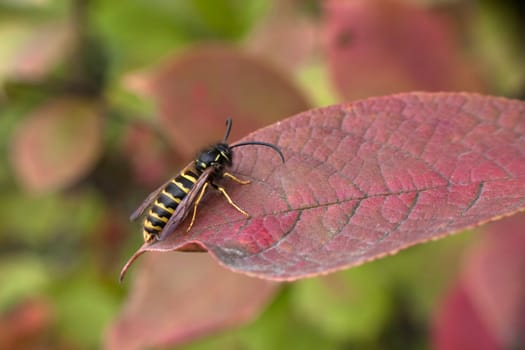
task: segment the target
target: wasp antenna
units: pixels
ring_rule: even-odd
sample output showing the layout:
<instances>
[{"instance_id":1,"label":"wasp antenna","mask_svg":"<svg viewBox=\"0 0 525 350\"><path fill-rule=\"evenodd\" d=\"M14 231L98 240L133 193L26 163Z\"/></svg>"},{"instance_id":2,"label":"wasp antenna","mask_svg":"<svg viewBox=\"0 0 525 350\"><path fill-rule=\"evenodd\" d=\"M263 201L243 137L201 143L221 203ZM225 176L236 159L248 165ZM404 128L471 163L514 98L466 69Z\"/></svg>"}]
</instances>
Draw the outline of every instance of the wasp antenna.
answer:
<instances>
[{"instance_id":1,"label":"wasp antenna","mask_svg":"<svg viewBox=\"0 0 525 350\"><path fill-rule=\"evenodd\" d=\"M223 141L225 144L229 136L231 130L232 124L232 118L230 117L228 117L226 121L226 128L225 135Z\"/></svg>"},{"instance_id":2,"label":"wasp antenna","mask_svg":"<svg viewBox=\"0 0 525 350\"><path fill-rule=\"evenodd\" d=\"M273 144L267 143L265 142L253 141L251 142L246 142L240 143L230 146L231 149L242 146L251 145L259 145L269 147L276 151L279 155L283 162L284 164L285 160L284 156L280 148Z\"/></svg>"}]
</instances>

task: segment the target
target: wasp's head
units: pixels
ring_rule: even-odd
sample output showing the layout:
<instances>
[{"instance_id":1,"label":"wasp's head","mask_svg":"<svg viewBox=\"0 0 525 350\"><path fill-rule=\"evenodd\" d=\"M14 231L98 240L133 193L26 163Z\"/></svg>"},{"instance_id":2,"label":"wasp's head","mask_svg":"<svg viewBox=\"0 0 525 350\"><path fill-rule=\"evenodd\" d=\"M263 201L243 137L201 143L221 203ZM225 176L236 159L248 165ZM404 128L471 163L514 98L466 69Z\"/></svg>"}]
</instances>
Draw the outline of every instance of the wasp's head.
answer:
<instances>
[{"instance_id":1,"label":"wasp's head","mask_svg":"<svg viewBox=\"0 0 525 350\"><path fill-rule=\"evenodd\" d=\"M233 156L231 148L225 143L218 143L201 152L198 157L195 161L195 165L196 169L202 172L206 169L211 166L215 167L217 171L222 171L224 167L232 165L232 156Z\"/></svg>"}]
</instances>

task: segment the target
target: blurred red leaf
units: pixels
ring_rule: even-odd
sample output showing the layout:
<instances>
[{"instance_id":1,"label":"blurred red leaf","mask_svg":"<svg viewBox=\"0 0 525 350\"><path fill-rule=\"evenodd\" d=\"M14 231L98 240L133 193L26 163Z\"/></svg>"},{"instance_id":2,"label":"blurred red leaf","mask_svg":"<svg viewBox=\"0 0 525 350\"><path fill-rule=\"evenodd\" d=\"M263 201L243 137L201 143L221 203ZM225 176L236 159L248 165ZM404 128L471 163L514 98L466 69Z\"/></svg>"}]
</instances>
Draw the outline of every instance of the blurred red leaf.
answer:
<instances>
[{"instance_id":1,"label":"blurred red leaf","mask_svg":"<svg viewBox=\"0 0 525 350\"><path fill-rule=\"evenodd\" d=\"M20 182L26 190L36 192L60 189L72 184L87 173L94 165L100 155L102 143L102 128L100 112L97 104L91 101L71 98L57 98L39 107L21 123L14 136L11 151L11 160Z\"/></svg>"},{"instance_id":2,"label":"blurred red leaf","mask_svg":"<svg viewBox=\"0 0 525 350\"><path fill-rule=\"evenodd\" d=\"M517 342L522 341L521 345L525 346L525 300L525 214L520 214L487 226L485 234L478 245L474 246L467 259L464 270L463 283L468 294L484 322L492 331L504 348L513 347Z\"/></svg>"},{"instance_id":3,"label":"blurred red leaf","mask_svg":"<svg viewBox=\"0 0 525 350\"><path fill-rule=\"evenodd\" d=\"M2 60L2 65L0 68L0 81L6 80L27 81L37 81L46 77L60 62L71 50L73 37L70 23L52 21L43 23L40 21L27 21L13 18L2 20L2 26L0 29L0 36Z\"/></svg>"},{"instance_id":4,"label":"blurred red leaf","mask_svg":"<svg viewBox=\"0 0 525 350\"><path fill-rule=\"evenodd\" d=\"M521 349L525 345L523 335L525 331L525 255L522 250L525 245L525 214L519 214L486 226L480 240L467 253L462 275L452 294L445 299L444 305L438 314L434 334L434 341L437 349L505 349L512 348Z\"/></svg>"},{"instance_id":5,"label":"blurred red leaf","mask_svg":"<svg viewBox=\"0 0 525 350\"><path fill-rule=\"evenodd\" d=\"M40 349L45 348L46 338L52 326L53 320L52 311L48 303L42 300L29 300L15 308L8 313L0 316L0 347L3 349L17 350L18 349Z\"/></svg>"},{"instance_id":6,"label":"blurred red leaf","mask_svg":"<svg viewBox=\"0 0 525 350\"><path fill-rule=\"evenodd\" d=\"M238 213L219 195L213 192L201 203L196 223L188 234L185 223L165 240L142 246L131 261L145 251L167 251L193 249L199 246L210 251L219 263L232 270L263 278L277 280L292 280L326 273L356 265L390 254L415 244L434 239L513 213L525 207L525 102L465 93L410 93L371 99L308 111L249 135L244 141L255 139L274 143L281 147L287 160L284 165L273 151L255 147L247 147L237 150L233 172L253 182L245 187L223 181L232 198L252 215L248 220Z\"/></svg>"},{"instance_id":7,"label":"blurred red leaf","mask_svg":"<svg viewBox=\"0 0 525 350\"><path fill-rule=\"evenodd\" d=\"M61 23L52 23L35 27L33 32L26 42L24 42L14 60L11 74L11 78L21 79L35 81L40 79L44 79L61 60L70 53L73 47L73 31L71 23Z\"/></svg>"},{"instance_id":8,"label":"blurred red leaf","mask_svg":"<svg viewBox=\"0 0 525 350\"><path fill-rule=\"evenodd\" d=\"M313 16L308 17L302 7L306 4L302 1L290 0L282 0L277 2L272 3L272 8L269 13L265 18L259 21L256 27L245 42L245 46L255 55L269 60L279 68L297 71L307 60L313 56L314 50L318 48L318 23L313 18Z\"/></svg>"},{"instance_id":9,"label":"blurred red leaf","mask_svg":"<svg viewBox=\"0 0 525 350\"><path fill-rule=\"evenodd\" d=\"M160 117L164 130L177 151L183 156L192 156L211 140L221 137L220 133L224 128L224 121L230 115L235 121L235 127L231 135L232 140L263 126L308 108L309 104L299 90L279 72L241 51L232 48L215 45L191 49L167 61L155 70L153 74L146 76L136 76L128 81L128 85L141 92L152 95L159 103Z\"/></svg>"},{"instance_id":10,"label":"blurred red leaf","mask_svg":"<svg viewBox=\"0 0 525 350\"><path fill-rule=\"evenodd\" d=\"M109 329L106 338L106 349L140 349L178 344L203 335L243 323L256 317L273 296L278 284L235 274L220 268L206 254L155 254L147 257L137 274L131 293L120 316Z\"/></svg>"},{"instance_id":11,"label":"blurred red leaf","mask_svg":"<svg viewBox=\"0 0 525 350\"><path fill-rule=\"evenodd\" d=\"M433 348L437 350L454 350L458 349L467 350L494 350L501 349L496 340L481 319L472 301L465 291L464 287L459 285L448 295L436 316L436 320L433 331Z\"/></svg>"},{"instance_id":12,"label":"blurred red leaf","mask_svg":"<svg viewBox=\"0 0 525 350\"><path fill-rule=\"evenodd\" d=\"M115 264L118 264L117 260L123 246L123 242L129 238L129 225L127 220L123 217L121 212L116 207L105 207L99 224L95 226L93 232L89 235L89 239L92 262L92 265L96 264L101 274L106 274L114 268Z\"/></svg>"},{"instance_id":13,"label":"blurred red leaf","mask_svg":"<svg viewBox=\"0 0 525 350\"><path fill-rule=\"evenodd\" d=\"M146 185L154 186L164 181L174 162L174 155L166 145L167 143L159 137L159 133L154 130L149 126L144 124L134 124L129 127L124 136L122 146L122 151L130 161L134 175L134 179L139 183Z\"/></svg>"},{"instance_id":14,"label":"blurred red leaf","mask_svg":"<svg viewBox=\"0 0 525 350\"><path fill-rule=\"evenodd\" d=\"M325 46L331 77L341 96L348 100L408 91L420 90L431 91L455 90L480 91L482 86L471 61L460 51L460 42L453 30L451 22L428 9L405 1L387 0L362 0L346 1L330 0L325 3Z\"/></svg>"}]
</instances>

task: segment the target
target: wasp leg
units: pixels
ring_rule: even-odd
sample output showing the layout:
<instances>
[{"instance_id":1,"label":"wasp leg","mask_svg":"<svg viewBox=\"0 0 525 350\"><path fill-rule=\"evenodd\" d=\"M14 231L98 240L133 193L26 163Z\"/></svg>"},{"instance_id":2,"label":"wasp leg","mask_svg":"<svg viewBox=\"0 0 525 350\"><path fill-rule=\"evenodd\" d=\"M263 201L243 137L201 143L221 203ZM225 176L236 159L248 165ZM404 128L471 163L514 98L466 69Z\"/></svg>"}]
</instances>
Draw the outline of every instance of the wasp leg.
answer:
<instances>
[{"instance_id":1,"label":"wasp leg","mask_svg":"<svg viewBox=\"0 0 525 350\"><path fill-rule=\"evenodd\" d=\"M247 217L250 217L250 215L245 211L237 205L236 205L223 187L218 186L214 184L211 185L220 192L227 200L230 205L231 205L238 211Z\"/></svg>"},{"instance_id":2,"label":"wasp leg","mask_svg":"<svg viewBox=\"0 0 525 350\"><path fill-rule=\"evenodd\" d=\"M227 172L226 172L222 174L224 175L222 176L227 177L236 182L243 185L248 184L252 181L246 180L242 180L231 174Z\"/></svg>"},{"instance_id":3,"label":"wasp leg","mask_svg":"<svg viewBox=\"0 0 525 350\"><path fill-rule=\"evenodd\" d=\"M187 232L189 232L191 229L194 223L196 217L197 209L198 205L202 198L209 184L207 181L203 186L198 196L195 201L194 206L192 218L190 223L186 231Z\"/></svg>"}]
</instances>

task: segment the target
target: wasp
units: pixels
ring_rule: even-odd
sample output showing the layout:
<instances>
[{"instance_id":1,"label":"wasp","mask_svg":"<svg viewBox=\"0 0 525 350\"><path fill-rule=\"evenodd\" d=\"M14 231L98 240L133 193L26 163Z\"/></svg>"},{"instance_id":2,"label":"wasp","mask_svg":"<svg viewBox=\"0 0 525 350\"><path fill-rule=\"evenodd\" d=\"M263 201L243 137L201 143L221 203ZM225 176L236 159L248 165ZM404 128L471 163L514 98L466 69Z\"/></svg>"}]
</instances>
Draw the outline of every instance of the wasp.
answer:
<instances>
[{"instance_id":1,"label":"wasp","mask_svg":"<svg viewBox=\"0 0 525 350\"><path fill-rule=\"evenodd\" d=\"M245 216L249 217L248 213L237 205L231 198L223 187L217 184L216 181L223 178L228 178L242 185L249 184L250 181L240 179L225 170L233 165L233 148L251 145L257 145L269 147L276 151L284 163L285 159L281 150L275 145L259 141L243 142L228 146L227 141L232 125L232 118L227 118L226 123L226 129L223 141L215 144L200 152L197 158L181 170L179 174L173 177L150 194L144 201L130 216L130 220L135 220L149 207L147 214L143 222L143 237L145 242L149 243L159 240L164 240L188 215L193 207L193 213L187 232L191 230L196 218L197 208L208 188L212 187L224 196L228 203Z\"/></svg>"}]
</instances>

